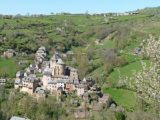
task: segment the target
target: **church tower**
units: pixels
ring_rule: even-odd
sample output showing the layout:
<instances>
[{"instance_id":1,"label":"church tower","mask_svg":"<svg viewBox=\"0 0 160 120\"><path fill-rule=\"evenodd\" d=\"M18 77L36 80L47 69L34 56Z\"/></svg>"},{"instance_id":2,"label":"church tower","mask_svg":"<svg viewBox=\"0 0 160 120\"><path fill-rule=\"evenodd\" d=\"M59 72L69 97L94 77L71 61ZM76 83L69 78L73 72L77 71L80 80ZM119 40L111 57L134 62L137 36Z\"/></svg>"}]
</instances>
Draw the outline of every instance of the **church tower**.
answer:
<instances>
[{"instance_id":1,"label":"church tower","mask_svg":"<svg viewBox=\"0 0 160 120\"><path fill-rule=\"evenodd\" d=\"M65 72L64 69L65 71L65 64L60 57L58 53L55 53L51 59L50 62L50 67L52 70L52 76L63 76Z\"/></svg>"}]
</instances>

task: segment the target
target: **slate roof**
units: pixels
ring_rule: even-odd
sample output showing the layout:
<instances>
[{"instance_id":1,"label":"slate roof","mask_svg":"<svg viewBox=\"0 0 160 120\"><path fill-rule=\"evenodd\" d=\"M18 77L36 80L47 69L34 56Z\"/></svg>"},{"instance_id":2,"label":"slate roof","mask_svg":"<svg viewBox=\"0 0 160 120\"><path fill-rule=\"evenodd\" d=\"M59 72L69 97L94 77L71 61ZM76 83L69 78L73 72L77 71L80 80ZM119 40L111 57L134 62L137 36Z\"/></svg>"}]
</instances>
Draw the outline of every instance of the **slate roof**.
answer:
<instances>
[{"instance_id":1,"label":"slate roof","mask_svg":"<svg viewBox=\"0 0 160 120\"><path fill-rule=\"evenodd\" d=\"M50 84L57 84L57 81L55 80L51 80L47 83Z\"/></svg>"},{"instance_id":2,"label":"slate roof","mask_svg":"<svg viewBox=\"0 0 160 120\"><path fill-rule=\"evenodd\" d=\"M35 74L30 74L30 75L22 79L22 81L31 82L33 83L34 82L38 80L39 79L37 79Z\"/></svg>"},{"instance_id":3,"label":"slate roof","mask_svg":"<svg viewBox=\"0 0 160 120\"><path fill-rule=\"evenodd\" d=\"M38 49L41 50L46 51L46 48L43 46L42 46Z\"/></svg>"},{"instance_id":4,"label":"slate roof","mask_svg":"<svg viewBox=\"0 0 160 120\"><path fill-rule=\"evenodd\" d=\"M51 60L54 60L55 61L59 59L60 57L58 53L56 53L52 56Z\"/></svg>"},{"instance_id":5,"label":"slate roof","mask_svg":"<svg viewBox=\"0 0 160 120\"><path fill-rule=\"evenodd\" d=\"M42 87L37 87L35 91L37 92L35 93L41 94L45 94L46 92L44 88Z\"/></svg>"},{"instance_id":6,"label":"slate roof","mask_svg":"<svg viewBox=\"0 0 160 120\"><path fill-rule=\"evenodd\" d=\"M49 76L52 75L52 69L51 69L47 67L46 67L43 72L43 75Z\"/></svg>"},{"instance_id":7,"label":"slate roof","mask_svg":"<svg viewBox=\"0 0 160 120\"><path fill-rule=\"evenodd\" d=\"M62 65L66 64L62 61L63 60L59 58L57 62L58 64Z\"/></svg>"},{"instance_id":8,"label":"slate roof","mask_svg":"<svg viewBox=\"0 0 160 120\"><path fill-rule=\"evenodd\" d=\"M20 77L24 75L24 71L19 71L16 73L16 77Z\"/></svg>"},{"instance_id":9,"label":"slate roof","mask_svg":"<svg viewBox=\"0 0 160 120\"><path fill-rule=\"evenodd\" d=\"M78 84L80 82L76 80L72 80L67 77L69 76L65 76L58 78L59 77L55 78L57 77L53 78L51 78L53 79L49 81L48 84L52 84L61 83L67 84L66 83L74 84Z\"/></svg>"},{"instance_id":10,"label":"slate roof","mask_svg":"<svg viewBox=\"0 0 160 120\"><path fill-rule=\"evenodd\" d=\"M78 85L79 84L79 80L74 80L74 84Z\"/></svg>"}]
</instances>

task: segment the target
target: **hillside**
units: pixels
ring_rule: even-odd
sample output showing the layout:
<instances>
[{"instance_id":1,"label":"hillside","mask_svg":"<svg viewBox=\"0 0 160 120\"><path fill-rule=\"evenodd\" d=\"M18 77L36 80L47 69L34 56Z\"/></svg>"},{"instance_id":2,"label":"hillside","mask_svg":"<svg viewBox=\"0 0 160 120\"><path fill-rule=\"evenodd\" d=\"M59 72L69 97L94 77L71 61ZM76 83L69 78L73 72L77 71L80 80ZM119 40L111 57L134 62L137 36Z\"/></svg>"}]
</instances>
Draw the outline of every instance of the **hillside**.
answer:
<instances>
[{"instance_id":1,"label":"hillside","mask_svg":"<svg viewBox=\"0 0 160 120\"><path fill-rule=\"evenodd\" d=\"M5 50L10 49L14 49L18 54L24 53L28 55L26 56L18 55L13 58L4 60L4 58L0 59L0 77L14 78L16 71L20 70L24 68L24 66L19 66L17 63L21 60L28 59L26 60L32 61L35 55L33 55L40 46L44 46L48 49L49 53L49 59L55 51L59 51L62 54L74 53L70 57L64 58L65 62L69 65L71 65L79 70L80 78L82 79L86 76L92 76L98 83L103 89L103 92L107 94L109 93L117 105L124 107L128 113L133 112L139 111L139 107L137 104L137 99L136 92L128 89L122 85L120 85L120 78L130 77L131 76L142 69L141 62L143 61L148 64L151 62L147 59L143 59L140 55L134 55L135 49L139 47L141 42L145 39L151 34L155 36L155 37L159 37L160 33L160 18L159 14L160 8L147 8L143 10L138 10L139 14L134 15L120 16L114 16L110 15L106 16L102 15L76 15L68 14L56 15L24 16L0 16L0 54L2 55Z\"/></svg>"}]
</instances>

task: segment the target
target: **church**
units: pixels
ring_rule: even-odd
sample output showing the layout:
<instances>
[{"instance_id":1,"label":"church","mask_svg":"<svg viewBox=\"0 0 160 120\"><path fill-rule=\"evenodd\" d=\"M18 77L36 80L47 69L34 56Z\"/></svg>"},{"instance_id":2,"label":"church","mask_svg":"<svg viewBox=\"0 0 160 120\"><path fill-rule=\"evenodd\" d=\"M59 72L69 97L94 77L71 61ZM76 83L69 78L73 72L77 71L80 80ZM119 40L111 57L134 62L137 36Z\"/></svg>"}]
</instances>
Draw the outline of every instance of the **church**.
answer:
<instances>
[{"instance_id":1,"label":"church","mask_svg":"<svg viewBox=\"0 0 160 120\"><path fill-rule=\"evenodd\" d=\"M43 88L50 91L51 93L55 93L53 92L56 91L60 88L64 91L74 91L76 87L76 84L79 84L78 71L78 70L69 66L66 66L65 64L58 53L55 53L51 59L50 60L48 65L46 65L46 67L43 71L42 84Z\"/></svg>"}]
</instances>

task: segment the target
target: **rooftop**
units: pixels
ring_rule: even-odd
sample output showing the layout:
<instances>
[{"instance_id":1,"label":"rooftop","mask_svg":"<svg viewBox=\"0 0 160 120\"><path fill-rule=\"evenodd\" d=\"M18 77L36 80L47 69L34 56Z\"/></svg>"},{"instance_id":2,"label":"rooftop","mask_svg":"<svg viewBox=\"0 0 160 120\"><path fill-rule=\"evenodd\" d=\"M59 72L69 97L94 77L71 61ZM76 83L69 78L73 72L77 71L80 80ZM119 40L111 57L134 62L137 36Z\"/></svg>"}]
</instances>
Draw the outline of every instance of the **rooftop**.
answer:
<instances>
[{"instance_id":1,"label":"rooftop","mask_svg":"<svg viewBox=\"0 0 160 120\"><path fill-rule=\"evenodd\" d=\"M62 60L62 59L59 58L57 62L59 64L64 65L65 64Z\"/></svg>"},{"instance_id":2,"label":"rooftop","mask_svg":"<svg viewBox=\"0 0 160 120\"><path fill-rule=\"evenodd\" d=\"M43 72L43 75L47 75L48 76L52 75L52 70L50 68L46 67Z\"/></svg>"},{"instance_id":3,"label":"rooftop","mask_svg":"<svg viewBox=\"0 0 160 120\"><path fill-rule=\"evenodd\" d=\"M39 79L37 79L35 74L30 74L30 75L22 79L22 81L31 82L33 83L34 82L38 80Z\"/></svg>"},{"instance_id":4,"label":"rooftop","mask_svg":"<svg viewBox=\"0 0 160 120\"><path fill-rule=\"evenodd\" d=\"M45 94L45 89L42 87L37 87L35 91L37 92L35 93L41 94Z\"/></svg>"},{"instance_id":5,"label":"rooftop","mask_svg":"<svg viewBox=\"0 0 160 120\"><path fill-rule=\"evenodd\" d=\"M60 57L58 53L56 51L55 54L52 56L51 60L55 60L54 61L59 59Z\"/></svg>"}]
</instances>

